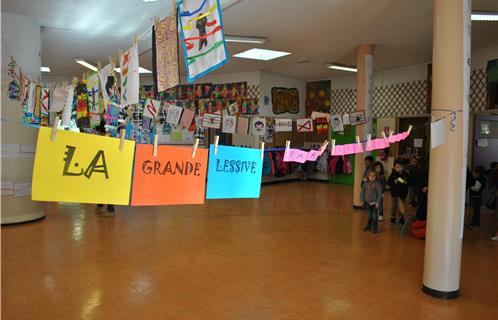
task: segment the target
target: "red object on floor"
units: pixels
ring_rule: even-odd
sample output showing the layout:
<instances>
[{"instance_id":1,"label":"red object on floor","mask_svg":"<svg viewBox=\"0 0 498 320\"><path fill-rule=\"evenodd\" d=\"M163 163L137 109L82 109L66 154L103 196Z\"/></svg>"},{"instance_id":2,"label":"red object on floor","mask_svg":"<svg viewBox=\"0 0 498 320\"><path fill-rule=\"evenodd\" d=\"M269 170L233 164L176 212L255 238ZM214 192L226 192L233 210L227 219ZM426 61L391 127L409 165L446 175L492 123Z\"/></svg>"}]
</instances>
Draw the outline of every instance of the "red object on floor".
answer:
<instances>
[{"instance_id":1,"label":"red object on floor","mask_svg":"<svg viewBox=\"0 0 498 320\"><path fill-rule=\"evenodd\" d=\"M422 220L419 220L412 222L411 227L412 233L415 238L421 239L425 239L426 231L426 221Z\"/></svg>"}]
</instances>

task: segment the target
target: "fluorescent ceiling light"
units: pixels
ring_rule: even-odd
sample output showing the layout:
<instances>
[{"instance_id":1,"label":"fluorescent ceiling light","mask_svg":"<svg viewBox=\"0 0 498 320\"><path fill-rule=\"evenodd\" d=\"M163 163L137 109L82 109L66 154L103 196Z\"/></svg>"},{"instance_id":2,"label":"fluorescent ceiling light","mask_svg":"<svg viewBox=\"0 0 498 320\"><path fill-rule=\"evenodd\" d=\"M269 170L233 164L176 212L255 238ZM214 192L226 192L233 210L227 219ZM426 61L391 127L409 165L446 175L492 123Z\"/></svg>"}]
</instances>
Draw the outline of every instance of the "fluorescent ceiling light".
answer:
<instances>
[{"instance_id":1,"label":"fluorescent ceiling light","mask_svg":"<svg viewBox=\"0 0 498 320\"><path fill-rule=\"evenodd\" d=\"M291 54L289 52L277 51L262 49L257 48L253 48L253 49L248 50L234 55L234 57L250 59L261 60L267 61L270 60L289 55Z\"/></svg>"},{"instance_id":2,"label":"fluorescent ceiling light","mask_svg":"<svg viewBox=\"0 0 498 320\"><path fill-rule=\"evenodd\" d=\"M40 69L41 72L51 72L51 71L50 67L46 67L42 66Z\"/></svg>"},{"instance_id":3,"label":"fluorescent ceiling light","mask_svg":"<svg viewBox=\"0 0 498 320\"><path fill-rule=\"evenodd\" d=\"M262 37L257 37L239 36L229 35L225 35L225 41L227 42L240 43L260 44L262 44L266 42L266 38Z\"/></svg>"},{"instance_id":4,"label":"fluorescent ceiling light","mask_svg":"<svg viewBox=\"0 0 498 320\"><path fill-rule=\"evenodd\" d=\"M471 20L476 21L498 21L498 12L478 11L473 11L471 15Z\"/></svg>"},{"instance_id":5,"label":"fluorescent ceiling light","mask_svg":"<svg viewBox=\"0 0 498 320\"><path fill-rule=\"evenodd\" d=\"M96 71L98 70L97 67L89 63L83 59L80 58L76 58L73 60L81 65L85 66L85 67L94 71Z\"/></svg>"},{"instance_id":6,"label":"fluorescent ceiling light","mask_svg":"<svg viewBox=\"0 0 498 320\"><path fill-rule=\"evenodd\" d=\"M139 73L148 74L152 73L153 72L149 70L142 67L139 67ZM114 71L118 73L121 73L120 67L116 68L114 68Z\"/></svg>"},{"instance_id":7,"label":"fluorescent ceiling light","mask_svg":"<svg viewBox=\"0 0 498 320\"><path fill-rule=\"evenodd\" d=\"M146 3L150 3L160 1L158 0L141 0Z\"/></svg>"},{"instance_id":8,"label":"fluorescent ceiling light","mask_svg":"<svg viewBox=\"0 0 498 320\"><path fill-rule=\"evenodd\" d=\"M330 63L326 65L328 68L333 69L352 72L357 72L357 68L353 66L349 66L338 64L334 64Z\"/></svg>"}]
</instances>

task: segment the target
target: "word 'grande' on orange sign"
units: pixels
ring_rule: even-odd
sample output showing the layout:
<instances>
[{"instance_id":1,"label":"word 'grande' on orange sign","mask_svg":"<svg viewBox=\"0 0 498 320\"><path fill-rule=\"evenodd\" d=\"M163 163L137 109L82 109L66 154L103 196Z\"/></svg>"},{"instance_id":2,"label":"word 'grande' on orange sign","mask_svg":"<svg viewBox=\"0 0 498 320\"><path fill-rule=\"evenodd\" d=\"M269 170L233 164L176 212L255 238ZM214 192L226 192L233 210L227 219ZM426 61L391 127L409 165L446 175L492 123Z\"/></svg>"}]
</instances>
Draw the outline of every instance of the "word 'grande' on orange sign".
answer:
<instances>
[{"instance_id":1,"label":"word 'grande' on orange sign","mask_svg":"<svg viewBox=\"0 0 498 320\"><path fill-rule=\"evenodd\" d=\"M136 147L134 169L133 183L131 201L131 206L173 205L186 204L204 204L208 153L208 149L198 149L194 159L192 156L192 148L185 147L163 146L158 146L157 151L157 157L153 156L153 145L147 144L138 144Z\"/></svg>"}]
</instances>

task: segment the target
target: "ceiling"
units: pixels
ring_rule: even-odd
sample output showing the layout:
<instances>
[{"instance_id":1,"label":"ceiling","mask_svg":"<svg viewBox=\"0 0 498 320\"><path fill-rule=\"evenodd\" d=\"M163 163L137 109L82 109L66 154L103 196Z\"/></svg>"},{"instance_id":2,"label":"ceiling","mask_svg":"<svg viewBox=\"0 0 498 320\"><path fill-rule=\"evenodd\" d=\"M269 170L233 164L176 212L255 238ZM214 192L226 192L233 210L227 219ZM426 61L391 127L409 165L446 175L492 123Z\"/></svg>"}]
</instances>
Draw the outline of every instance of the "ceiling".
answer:
<instances>
[{"instance_id":1,"label":"ceiling","mask_svg":"<svg viewBox=\"0 0 498 320\"><path fill-rule=\"evenodd\" d=\"M292 52L289 56L270 61L256 61L232 58L230 62L216 72L220 73L262 70L305 80L325 78L348 74L325 68L327 61L355 65L355 46L364 43L375 44L374 70L382 70L431 61L432 51L432 0L257 0L220 0L223 10L225 34L267 37L266 43L256 47ZM103 0L70 1L62 0L2 0L2 11L30 16L39 21L42 27L42 64L52 68L51 76L73 76L89 70L73 62L73 58L82 58L94 63L108 61L108 57L129 46L135 34L139 39L140 65L151 70L150 31L155 16L165 17L170 11L174 0L163 0L153 3L145 3L140 0L123 0L119 1ZM472 50L489 47L498 44L498 23L482 22L472 22ZM473 10L498 11L498 0L473 0ZM252 48L256 45L229 43L228 48L231 55ZM300 64L296 61L304 57L312 59L310 63Z\"/></svg>"}]
</instances>

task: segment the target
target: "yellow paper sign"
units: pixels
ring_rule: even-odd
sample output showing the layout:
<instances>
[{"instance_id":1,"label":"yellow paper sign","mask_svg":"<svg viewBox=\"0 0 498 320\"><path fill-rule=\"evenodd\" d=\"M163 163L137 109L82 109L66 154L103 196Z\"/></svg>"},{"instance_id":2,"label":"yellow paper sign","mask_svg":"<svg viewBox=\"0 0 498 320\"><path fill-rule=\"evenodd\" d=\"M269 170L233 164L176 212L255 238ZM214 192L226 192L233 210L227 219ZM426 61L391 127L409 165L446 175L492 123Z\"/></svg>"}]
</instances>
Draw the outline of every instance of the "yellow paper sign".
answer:
<instances>
[{"instance_id":1,"label":"yellow paper sign","mask_svg":"<svg viewBox=\"0 0 498 320\"><path fill-rule=\"evenodd\" d=\"M67 131L57 130L55 142L51 141L52 128L40 127L39 131L33 172L32 189L32 200L43 201L69 202L128 205L131 185L135 141L125 140L123 150L120 150L120 139Z\"/></svg>"}]
</instances>

